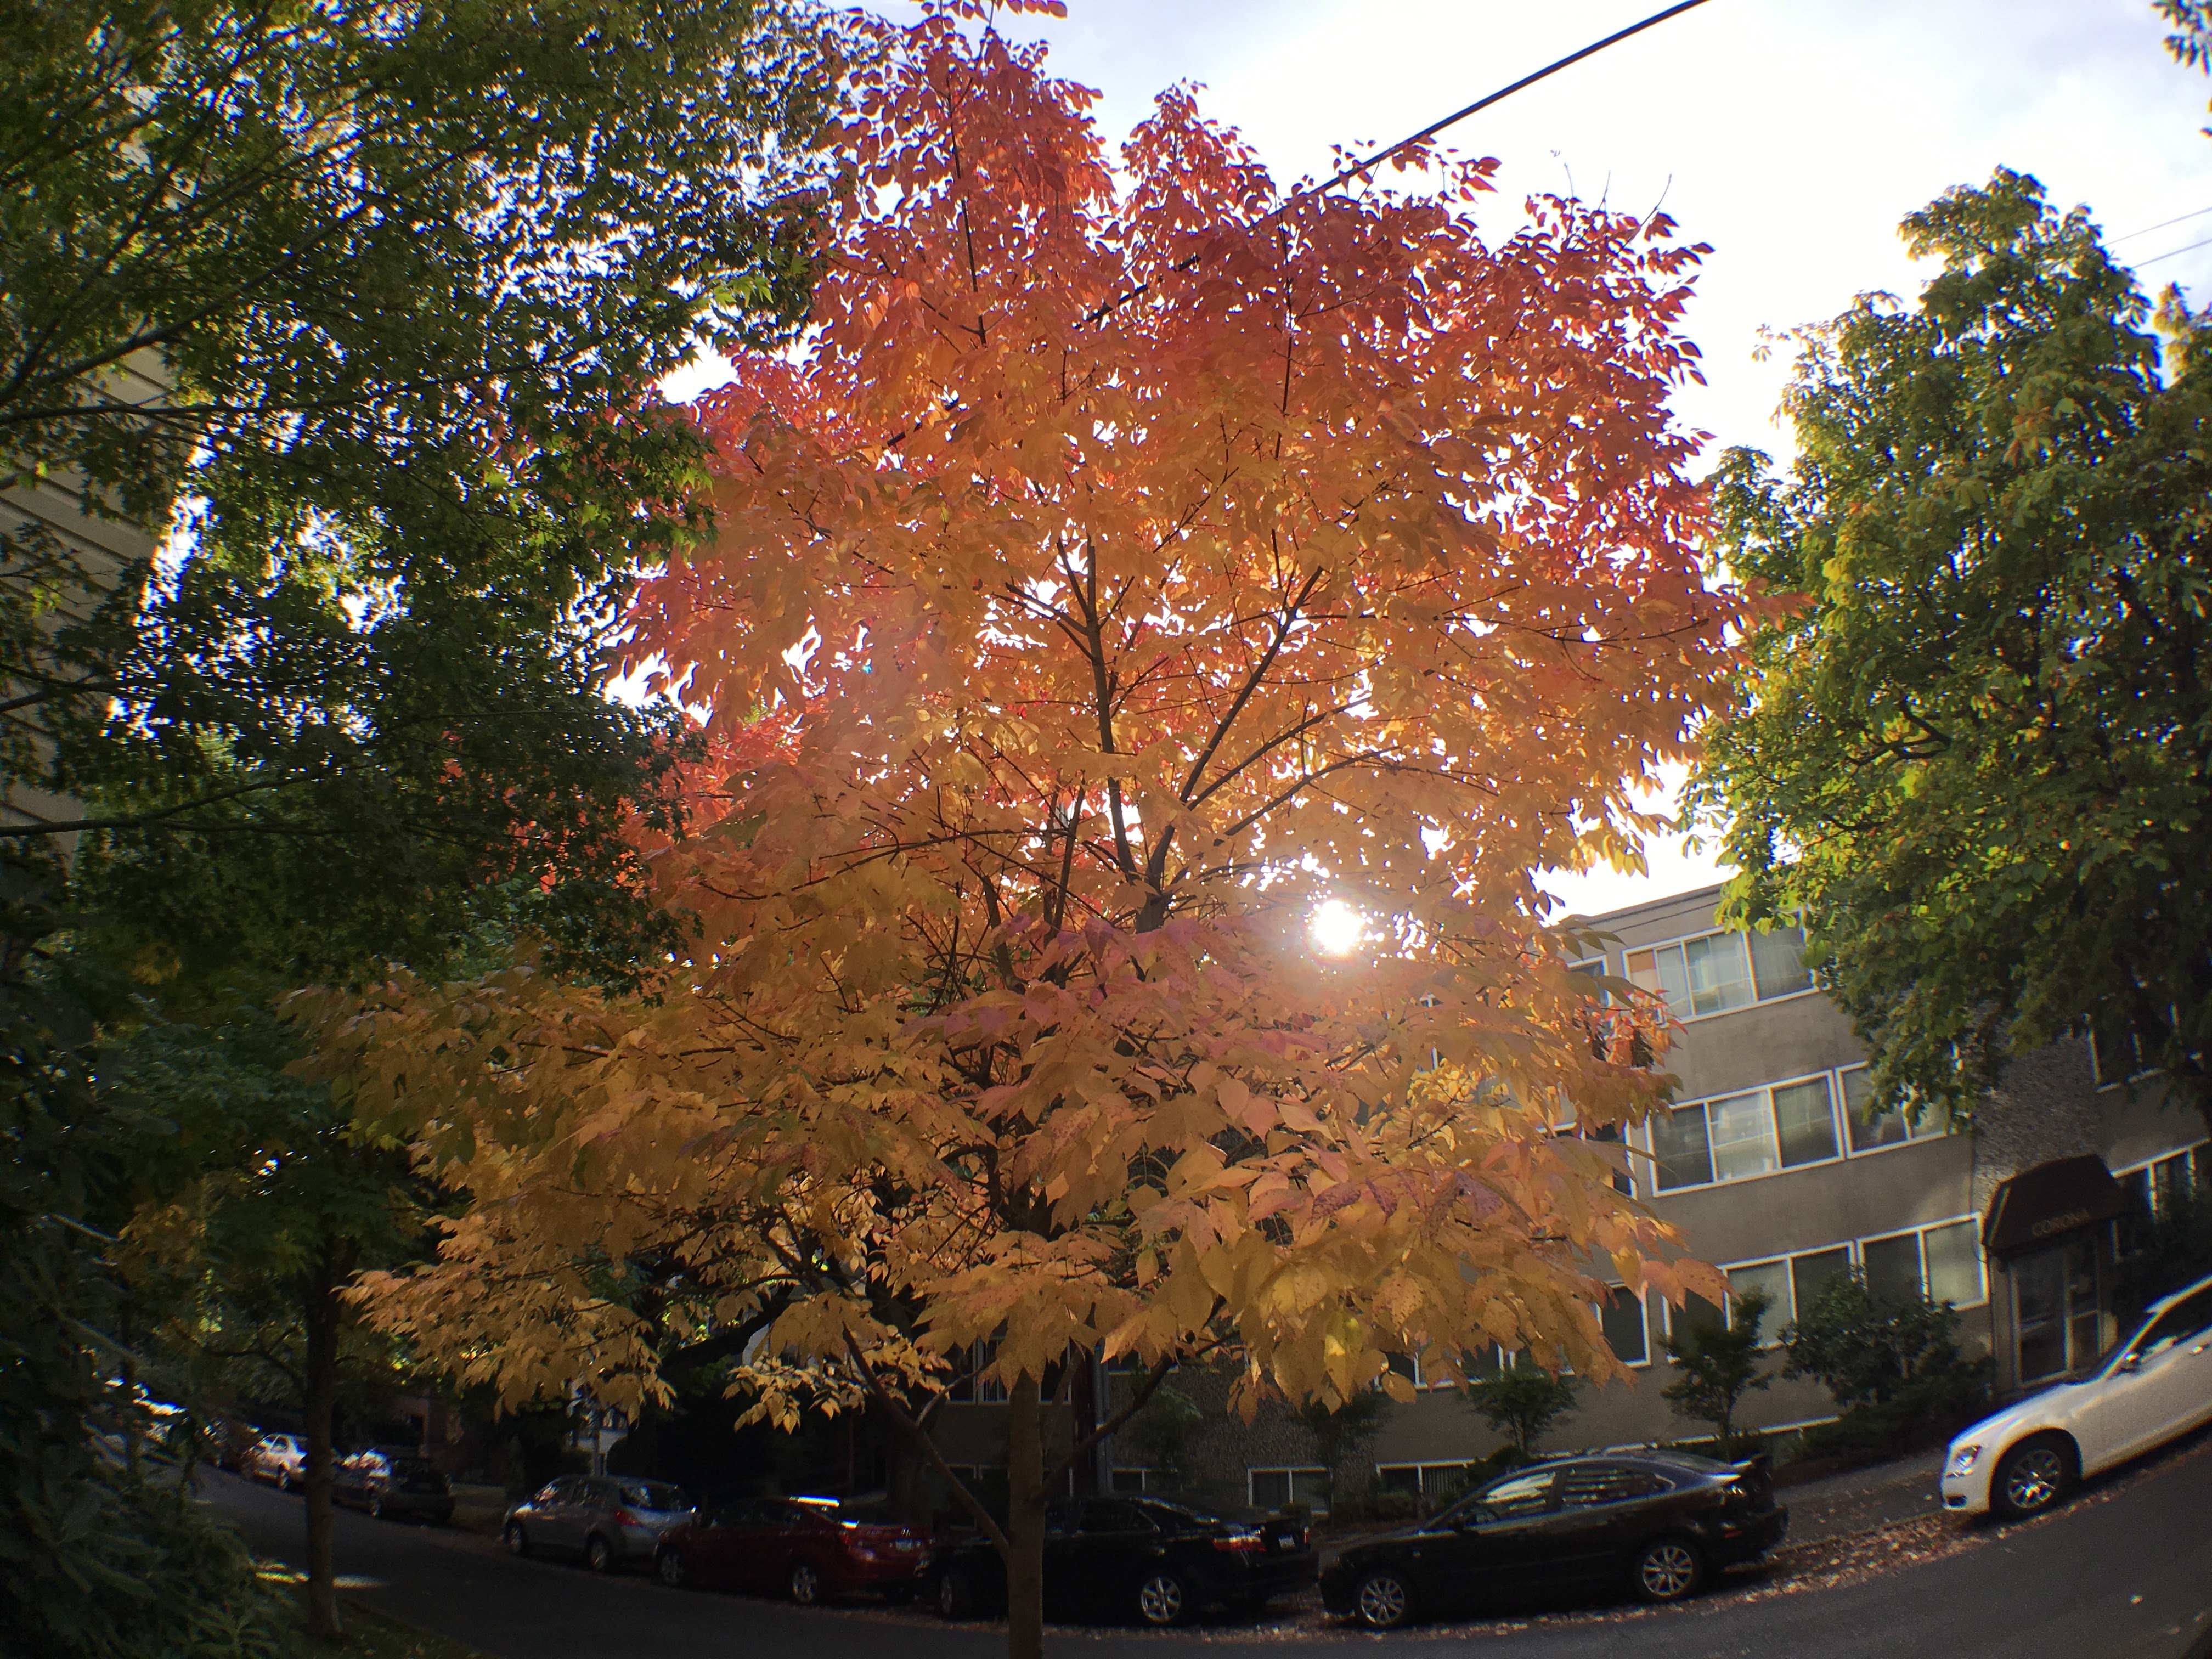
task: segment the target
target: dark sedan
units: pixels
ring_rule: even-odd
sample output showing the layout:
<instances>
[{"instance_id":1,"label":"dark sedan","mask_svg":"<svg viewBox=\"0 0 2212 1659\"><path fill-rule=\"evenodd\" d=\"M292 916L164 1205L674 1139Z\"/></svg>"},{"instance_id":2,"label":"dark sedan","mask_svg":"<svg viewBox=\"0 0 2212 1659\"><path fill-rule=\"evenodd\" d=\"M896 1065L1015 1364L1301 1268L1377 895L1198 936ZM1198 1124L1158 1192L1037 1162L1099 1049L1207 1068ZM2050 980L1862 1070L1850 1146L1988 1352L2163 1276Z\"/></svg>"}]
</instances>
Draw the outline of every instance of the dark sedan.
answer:
<instances>
[{"instance_id":1,"label":"dark sedan","mask_svg":"<svg viewBox=\"0 0 2212 1659\"><path fill-rule=\"evenodd\" d=\"M719 1504L662 1535L654 1559L657 1576L671 1587L717 1585L767 1594L782 1593L804 1606L854 1593L873 1593L895 1602L908 1598L928 1558L927 1537L912 1528L846 1514L835 1500L770 1497Z\"/></svg>"},{"instance_id":2,"label":"dark sedan","mask_svg":"<svg viewBox=\"0 0 2212 1659\"><path fill-rule=\"evenodd\" d=\"M1206 1606L1256 1610L1274 1596L1312 1583L1316 1565L1304 1523L1279 1517L1253 1524L1239 1523L1193 1505L1152 1497L1094 1498L1052 1505L1047 1511L1042 1589L1048 1617L1133 1620L1153 1626L1178 1625ZM976 1539L939 1549L925 1576L929 1592L946 1618L962 1618L1001 1609L1006 1598L1003 1563L989 1542Z\"/></svg>"},{"instance_id":3,"label":"dark sedan","mask_svg":"<svg viewBox=\"0 0 2212 1659\"><path fill-rule=\"evenodd\" d=\"M1352 1545L1329 1564L1320 1578L1324 1604L1333 1614L1351 1615L1370 1629L1389 1629L1435 1614L1477 1612L1561 1591L1629 1591L1656 1603L1679 1601L1694 1593L1714 1569L1752 1559L1780 1540L1787 1527L1787 1510L1776 1504L1764 1458L1731 1465L1681 1453L1653 1452L1574 1458L1526 1468L1489 1484L1424 1524Z\"/></svg>"},{"instance_id":4,"label":"dark sedan","mask_svg":"<svg viewBox=\"0 0 2212 1659\"><path fill-rule=\"evenodd\" d=\"M334 1474L332 1502L362 1508L376 1517L425 1521L441 1525L450 1521L455 1504L447 1478L422 1456L384 1449L368 1449L343 1461Z\"/></svg>"}]
</instances>

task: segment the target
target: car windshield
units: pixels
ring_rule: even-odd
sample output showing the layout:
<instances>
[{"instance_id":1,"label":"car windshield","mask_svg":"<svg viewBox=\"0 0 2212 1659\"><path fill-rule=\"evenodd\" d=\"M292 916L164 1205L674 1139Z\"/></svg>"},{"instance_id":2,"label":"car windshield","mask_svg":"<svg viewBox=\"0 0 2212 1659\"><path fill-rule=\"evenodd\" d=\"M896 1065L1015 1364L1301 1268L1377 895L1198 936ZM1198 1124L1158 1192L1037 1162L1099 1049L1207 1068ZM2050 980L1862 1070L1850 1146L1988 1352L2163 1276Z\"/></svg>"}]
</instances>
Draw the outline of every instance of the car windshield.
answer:
<instances>
[{"instance_id":1,"label":"car windshield","mask_svg":"<svg viewBox=\"0 0 2212 1659\"><path fill-rule=\"evenodd\" d=\"M678 1511L691 1509L692 1502L682 1488L665 1482L631 1480L620 1483L621 1501L629 1505L654 1511Z\"/></svg>"}]
</instances>

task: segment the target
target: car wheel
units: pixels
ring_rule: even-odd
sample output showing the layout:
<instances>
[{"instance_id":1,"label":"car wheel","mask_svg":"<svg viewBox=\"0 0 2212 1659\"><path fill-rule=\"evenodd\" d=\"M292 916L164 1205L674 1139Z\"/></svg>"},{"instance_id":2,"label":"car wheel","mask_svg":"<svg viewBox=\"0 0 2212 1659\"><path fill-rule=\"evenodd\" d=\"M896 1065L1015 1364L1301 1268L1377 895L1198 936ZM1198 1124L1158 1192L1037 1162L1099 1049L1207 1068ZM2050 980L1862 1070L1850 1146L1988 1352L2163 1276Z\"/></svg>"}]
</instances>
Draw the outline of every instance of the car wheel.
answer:
<instances>
[{"instance_id":1,"label":"car wheel","mask_svg":"<svg viewBox=\"0 0 2212 1659\"><path fill-rule=\"evenodd\" d=\"M2063 1439L2052 1434L2031 1437L2008 1450L2001 1459L1991 1480L1991 1509L2008 1521L2021 1519L2050 1510L2063 1498L2075 1479L2070 1448Z\"/></svg>"},{"instance_id":2,"label":"car wheel","mask_svg":"<svg viewBox=\"0 0 2212 1659\"><path fill-rule=\"evenodd\" d=\"M1634 1569L1635 1589L1643 1600L1658 1604L1683 1601L1698 1589L1704 1578L1704 1559L1695 1545L1685 1539L1668 1535L1651 1541L1637 1554Z\"/></svg>"},{"instance_id":3,"label":"car wheel","mask_svg":"<svg viewBox=\"0 0 2212 1659\"><path fill-rule=\"evenodd\" d=\"M1355 1593L1353 1610L1360 1624L1371 1630L1399 1629L1410 1622L1414 1601L1408 1584L1402 1576L1394 1570L1383 1569L1370 1572L1360 1582Z\"/></svg>"},{"instance_id":4,"label":"car wheel","mask_svg":"<svg viewBox=\"0 0 2212 1659\"><path fill-rule=\"evenodd\" d=\"M279 1468L276 1485L281 1492L289 1492L295 1489L295 1481L289 1469Z\"/></svg>"},{"instance_id":5,"label":"car wheel","mask_svg":"<svg viewBox=\"0 0 2212 1659\"><path fill-rule=\"evenodd\" d=\"M680 1553L672 1548L662 1552L656 1557L655 1571L659 1583L671 1589L681 1589L686 1583L685 1565Z\"/></svg>"},{"instance_id":6,"label":"car wheel","mask_svg":"<svg viewBox=\"0 0 2212 1659\"><path fill-rule=\"evenodd\" d=\"M787 1582L787 1590L792 1601L799 1606L814 1606L819 1601L822 1593L821 1577L813 1565L801 1561L792 1567Z\"/></svg>"},{"instance_id":7,"label":"car wheel","mask_svg":"<svg viewBox=\"0 0 2212 1659\"><path fill-rule=\"evenodd\" d=\"M509 1553L518 1558L528 1558L532 1552L532 1547L525 1528L520 1523L510 1523L505 1529L504 1539Z\"/></svg>"},{"instance_id":8,"label":"car wheel","mask_svg":"<svg viewBox=\"0 0 2212 1659\"><path fill-rule=\"evenodd\" d=\"M1189 1595L1182 1581L1173 1572L1161 1571L1152 1574L1140 1583L1137 1594L1137 1612L1144 1623L1155 1626L1170 1626L1182 1623L1193 1609Z\"/></svg>"},{"instance_id":9,"label":"car wheel","mask_svg":"<svg viewBox=\"0 0 2212 1659\"><path fill-rule=\"evenodd\" d=\"M383 1494L380 1492L371 1496L368 1505L368 1512L372 1518L383 1519L386 1515L386 1502Z\"/></svg>"},{"instance_id":10,"label":"car wheel","mask_svg":"<svg viewBox=\"0 0 2212 1659\"><path fill-rule=\"evenodd\" d=\"M586 1567L593 1572L605 1573L610 1570L613 1562L613 1551L605 1535L594 1533L586 1540L584 1558Z\"/></svg>"},{"instance_id":11,"label":"car wheel","mask_svg":"<svg viewBox=\"0 0 2212 1659\"><path fill-rule=\"evenodd\" d=\"M948 1620L962 1620L972 1617L976 1601L974 1592L965 1574L957 1570L947 1570L939 1576L936 1585L936 1602L941 1616Z\"/></svg>"}]
</instances>

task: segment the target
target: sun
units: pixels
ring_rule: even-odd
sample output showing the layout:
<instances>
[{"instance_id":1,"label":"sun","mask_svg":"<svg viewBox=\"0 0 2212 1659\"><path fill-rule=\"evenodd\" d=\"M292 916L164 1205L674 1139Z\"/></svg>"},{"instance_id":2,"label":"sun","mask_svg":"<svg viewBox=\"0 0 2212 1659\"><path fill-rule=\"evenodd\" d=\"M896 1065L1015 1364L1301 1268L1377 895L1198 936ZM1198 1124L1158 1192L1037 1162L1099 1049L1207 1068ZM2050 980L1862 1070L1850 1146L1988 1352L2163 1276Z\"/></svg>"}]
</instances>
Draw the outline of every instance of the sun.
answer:
<instances>
[{"instance_id":1,"label":"sun","mask_svg":"<svg viewBox=\"0 0 2212 1659\"><path fill-rule=\"evenodd\" d=\"M1332 957L1347 956L1363 943L1366 936L1366 920L1358 912L1340 900L1331 899L1318 907L1309 921L1309 934L1313 947L1322 955Z\"/></svg>"}]
</instances>

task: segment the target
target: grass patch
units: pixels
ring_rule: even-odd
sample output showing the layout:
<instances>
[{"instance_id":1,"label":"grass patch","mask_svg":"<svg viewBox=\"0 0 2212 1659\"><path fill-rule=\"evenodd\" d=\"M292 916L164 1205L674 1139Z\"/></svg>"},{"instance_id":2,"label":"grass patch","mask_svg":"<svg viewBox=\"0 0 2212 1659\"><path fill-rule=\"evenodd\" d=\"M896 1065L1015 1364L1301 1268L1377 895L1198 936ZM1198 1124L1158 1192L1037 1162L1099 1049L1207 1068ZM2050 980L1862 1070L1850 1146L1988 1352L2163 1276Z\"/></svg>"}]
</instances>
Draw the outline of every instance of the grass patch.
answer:
<instances>
[{"instance_id":1,"label":"grass patch","mask_svg":"<svg viewBox=\"0 0 2212 1659\"><path fill-rule=\"evenodd\" d=\"M296 1569L274 1562L262 1562L256 1574L265 1583L288 1592L291 1632L298 1652L304 1656L350 1656L354 1659L489 1659L480 1650L454 1639L416 1628L349 1598L341 1598L341 1613L344 1633L342 1642L327 1644L313 1641L307 1636L302 1592L306 1576Z\"/></svg>"}]
</instances>

